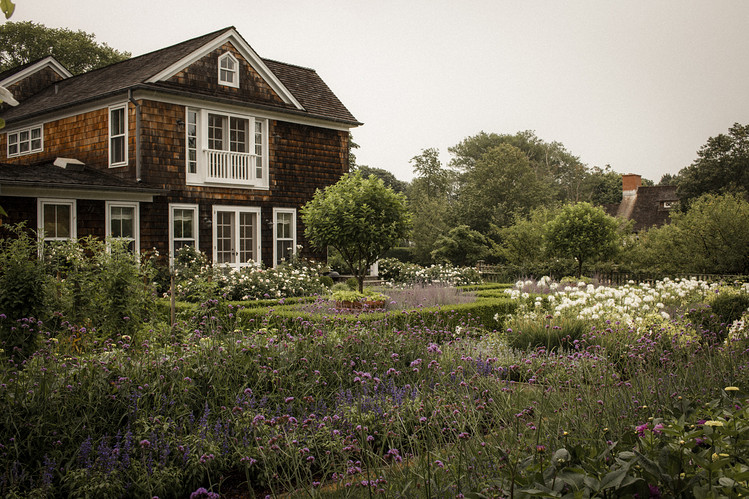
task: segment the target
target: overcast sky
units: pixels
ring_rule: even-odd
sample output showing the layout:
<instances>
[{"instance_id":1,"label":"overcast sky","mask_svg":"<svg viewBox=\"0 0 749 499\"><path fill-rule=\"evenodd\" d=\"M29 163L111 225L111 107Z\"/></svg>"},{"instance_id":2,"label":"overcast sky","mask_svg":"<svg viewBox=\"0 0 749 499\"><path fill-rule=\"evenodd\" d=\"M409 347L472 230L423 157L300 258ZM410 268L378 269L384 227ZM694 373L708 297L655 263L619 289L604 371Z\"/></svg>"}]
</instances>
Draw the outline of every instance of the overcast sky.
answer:
<instances>
[{"instance_id":1,"label":"overcast sky","mask_svg":"<svg viewBox=\"0 0 749 499\"><path fill-rule=\"evenodd\" d=\"M320 0L265 1L243 0L17 0L13 21L29 20L51 27L62 27L94 33L98 42L139 55L228 26L234 26L261 57L314 68L363 126L353 130L358 163L389 170L404 181L413 177L410 159L427 147L439 148L443 163L450 160L447 148L481 131L512 134L530 129L547 142L558 141L589 166L610 164L616 172L640 174L657 182L663 173L675 173L695 159L697 150L712 136L726 132L733 123L749 123L749 1L743 0L493 0L400 0L396 1Z\"/></svg>"}]
</instances>

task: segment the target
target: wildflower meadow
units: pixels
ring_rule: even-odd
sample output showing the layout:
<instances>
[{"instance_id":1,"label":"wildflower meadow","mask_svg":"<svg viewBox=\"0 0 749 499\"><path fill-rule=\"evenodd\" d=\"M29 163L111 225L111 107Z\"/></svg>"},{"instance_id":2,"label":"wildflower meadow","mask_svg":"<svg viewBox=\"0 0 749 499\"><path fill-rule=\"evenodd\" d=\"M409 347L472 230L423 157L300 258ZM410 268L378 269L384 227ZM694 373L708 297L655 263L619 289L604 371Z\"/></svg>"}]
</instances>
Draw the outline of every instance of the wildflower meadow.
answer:
<instances>
[{"instance_id":1,"label":"wildflower meadow","mask_svg":"<svg viewBox=\"0 0 749 499\"><path fill-rule=\"evenodd\" d=\"M290 267L261 278L279 282L250 297L261 269L245 271L242 291L227 293L197 272L181 283L181 296L203 297L196 302L179 301L175 323L171 325L162 292L140 278L131 282L149 297L131 302L150 313L133 312L122 331L111 321L97 325L94 319L72 322L65 275L54 282L49 304L58 308L43 317L0 315L3 346L0 381L0 494L4 497L484 497L737 497L749 493L749 370L749 285L683 279L609 287L578 281L524 280L508 285L465 282L449 294L462 297L452 305L447 298L413 308L400 306L395 291L384 310L343 312L326 303L327 289L315 270ZM410 288L410 300L431 286L421 282ZM194 291L186 282L207 288Z\"/></svg>"}]
</instances>

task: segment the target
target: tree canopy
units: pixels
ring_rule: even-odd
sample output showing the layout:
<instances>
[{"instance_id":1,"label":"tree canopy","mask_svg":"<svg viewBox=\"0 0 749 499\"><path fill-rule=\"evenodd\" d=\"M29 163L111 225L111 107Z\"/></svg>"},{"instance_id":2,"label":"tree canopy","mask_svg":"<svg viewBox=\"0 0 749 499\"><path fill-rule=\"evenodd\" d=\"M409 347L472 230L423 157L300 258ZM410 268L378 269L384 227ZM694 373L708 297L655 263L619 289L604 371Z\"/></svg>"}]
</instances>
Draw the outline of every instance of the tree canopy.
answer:
<instances>
[{"instance_id":1,"label":"tree canopy","mask_svg":"<svg viewBox=\"0 0 749 499\"><path fill-rule=\"evenodd\" d=\"M704 194L749 193L749 125L743 125L736 123L729 129L727 134L720 134L714 137L710 137L697 153L697 159L689 166L680 171L676 180L683 208L687 208L692 201Z\"/></svg>"},{"instance_id":2,"label":"tree canopy","mask_svg":"<svg viewBox=\"0 0 749 499\"><path fill-rule=\"evenodd\" d=\"M364 278L369 267L388 250L408 235L410 220L405 195L396 193L384 185L383 181L373 176L366 178L357 173L350 173L343 176L339 182L322 190L317 190L313 198L301 210L301 215L305 228L305 234L315 248L324 249L331 246L338 251L359 282L359 291L363 291Z\"/></svg>"},{"instance_id":3,"label":"tree canopy","mask_svg":"<svg viewBox=\"0 0 749 499\"><path fill-rule=\"evenodd\" d=\"M595 258L608 258L616 252L620 238L618 232L619 224L615 218L608 215L601 209L585 202L565 206L555 218L548 223L546 235L548 247L550 253L577 259L578 268L578 277L581 273L583 265L587 260Z\"/></svg>"},{"instance_id":4,"label":"tree canopy","mask_svg":"<svg viewBox=\"0 0 749 499\"><path fill-rule=\"evenodd\" d=\"M73 74L79 74L130 58L131 54L127 52L121 52L110 47L105 43L100 44L95 41L95 35L80 30L74 31L64 28L49 28L41 24L28 21L7 22L0 27L0 72L52 55Z\"/></svg>"}]
</instances>

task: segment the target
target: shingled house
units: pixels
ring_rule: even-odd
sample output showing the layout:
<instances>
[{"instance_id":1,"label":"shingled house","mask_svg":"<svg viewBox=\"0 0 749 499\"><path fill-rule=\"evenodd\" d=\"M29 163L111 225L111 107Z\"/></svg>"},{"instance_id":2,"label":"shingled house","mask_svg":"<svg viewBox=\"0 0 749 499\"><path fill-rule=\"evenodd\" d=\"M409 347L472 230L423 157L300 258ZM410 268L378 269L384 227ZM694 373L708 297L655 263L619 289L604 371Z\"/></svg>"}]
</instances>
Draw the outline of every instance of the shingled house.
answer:
<instances>
[{"instance_id":1,"label":"shingled house","mask_svg":"<svg viewBox=\"0 0 749 499\"><path fill-rule=\"evenodd\" d=\"M2 111L7 126L0 134L0 204L8 214L4 223L28 222L29 226L42 229L46 241L88 236L126 238L134 250L156 249L170 255L183 246L192 245L201 249L216 263L239 267L253 261L275 266L302 244L304 256L322 257L311 252L298 217L299 208L312 197L316 189L335 183L348 169L349 129L361 125L313 70L261 58L232 26L188 41L77 76L73 76L52 57L0 74L0 84L13 92L20 105Z\"/></svg>"},{"instance_id":2,"label":"shingled house","mask_svg":"<svg viewBox=\"0 0 749 499\"><path fill-rule=\"evenodd\" d=\"M623 194L622 201L618 204L609 205L605 207L608 214L628 220L634 221L633 231L638 232L653 227L658 227L668 222L672 210L676 208L679 198L676 192L676 186L642 186L641 175L627 174L622 176Z\"/></svg>"}]
</instances>

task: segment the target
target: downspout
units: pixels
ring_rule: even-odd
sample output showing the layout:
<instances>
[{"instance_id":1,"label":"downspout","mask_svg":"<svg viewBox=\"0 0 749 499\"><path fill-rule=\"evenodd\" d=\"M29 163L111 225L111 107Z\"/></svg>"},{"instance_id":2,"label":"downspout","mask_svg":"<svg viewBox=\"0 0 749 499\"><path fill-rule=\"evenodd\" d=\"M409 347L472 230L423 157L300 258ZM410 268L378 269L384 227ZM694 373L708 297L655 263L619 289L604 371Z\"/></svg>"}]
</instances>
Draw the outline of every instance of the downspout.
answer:
<instances>
[{"instance_id":1,"label":"downspout","mask_svg":"<svg viewBox=\"0 0 749 499\"><path fill-rule=\"evenodd\" d=\"M128 100L135 106L136 116L136 155L136 162L135 166L136 172L136 181L141 183L141 162L142 158L141 137L141 125L142 119L141 106L133 97L132 89L128 89Z\"/></svg>"}]
</instances>

